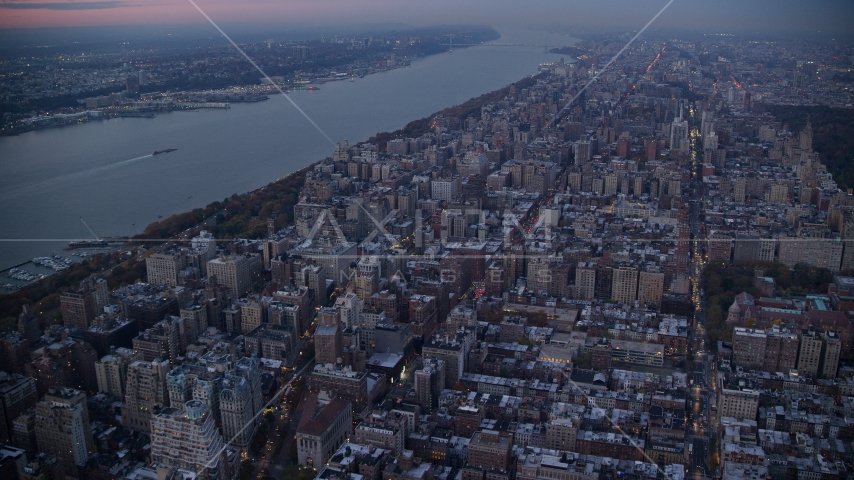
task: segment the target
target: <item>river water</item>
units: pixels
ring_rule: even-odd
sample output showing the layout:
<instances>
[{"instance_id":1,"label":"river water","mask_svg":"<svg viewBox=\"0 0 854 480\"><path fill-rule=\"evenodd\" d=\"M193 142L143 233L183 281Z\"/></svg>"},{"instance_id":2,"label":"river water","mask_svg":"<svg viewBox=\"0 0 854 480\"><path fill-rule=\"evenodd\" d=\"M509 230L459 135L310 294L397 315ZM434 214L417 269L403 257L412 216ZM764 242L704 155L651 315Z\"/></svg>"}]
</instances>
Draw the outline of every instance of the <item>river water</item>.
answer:
<instances>
[{"instance_id":1,"label":"river water","mask_svg":"<svg viewBox=\"0 0 854 480\"><path fill-rule=\"evenodd\" d=\"M250 191L333 153L333 146L284 98L278 95L265 102L232 105L228 110L201 110L163 114L153 118L121 118L29 132L18 136L0 138L0 270L62 249L70 239L93 239L84 222L99 236L132 235L141 232L148 223L242 192ZM542 47L508 46L486 46L461 49L413 61L411 66L347 81L325 83L316 91L296 91L289 95L334 141L359 142L381 131L393 131L414 120L537 73L539 63L558 61L561 56L544 52ZM503 35L495 43L542 43L544 34L498 29ZM152 157L151 151L177 147L176 151ZM573 43L567 38L557 44Z\"/></svg>"}]
</instances>

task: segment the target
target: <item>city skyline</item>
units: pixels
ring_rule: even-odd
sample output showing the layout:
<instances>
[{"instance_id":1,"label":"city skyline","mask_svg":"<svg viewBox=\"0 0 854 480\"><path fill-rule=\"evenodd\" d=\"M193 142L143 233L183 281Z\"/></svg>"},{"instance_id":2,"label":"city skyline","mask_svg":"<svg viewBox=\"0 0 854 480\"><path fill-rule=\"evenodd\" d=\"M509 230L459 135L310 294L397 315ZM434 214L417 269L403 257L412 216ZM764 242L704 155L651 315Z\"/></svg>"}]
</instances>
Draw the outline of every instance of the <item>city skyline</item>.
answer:
<instances>
[{"instance_id":1,"label":"city skyline","mask_svg":"<svg viewBox=\"0 0 854 480\"><path fill-rule=\"evenodd\" d=\"M820 36L846 30L853 8L836 2L647 0L492 2L291 1L157 0L0 0L0 230L0 338L0 467L11 480L112 479L285 480L533 480L620 478L639 480L850 479L854 470L854 112L854 40Z\"/></svg>"},{"instance_id":2,"label":"city skyline","mask_svg":"<svg viewBox=\"0 0 854 480\"><path fill-rule=\"evenodd\" d=\"M536 0L523 6L504 0L486 3L482 0L455 2L444 0L427 4L378 0L355 2L339 0L274 2L267 0L254 0L237 6L221 1L205 1L197 3L213 20L227 24L277 25L294 27L396 23L418 26L466 23L521 26L528 28L550 29L563 27L584 28L619 28L636 30L667 1L608 0L594 4L578 0L570 1ZM651 31L689 31L731 34L749 33L784 34L827 33L832 35L848 33L854 13L854 5L826 0L806 3L791 1L770 2L757 0L710 2L680 0L674 3L654 24ZM158 25L203 24L205 20L188 1L162 1L139 3L122 0L84 1L4 0L0 5L0 29L114 25Z\"/></svg>"}]
</instances>

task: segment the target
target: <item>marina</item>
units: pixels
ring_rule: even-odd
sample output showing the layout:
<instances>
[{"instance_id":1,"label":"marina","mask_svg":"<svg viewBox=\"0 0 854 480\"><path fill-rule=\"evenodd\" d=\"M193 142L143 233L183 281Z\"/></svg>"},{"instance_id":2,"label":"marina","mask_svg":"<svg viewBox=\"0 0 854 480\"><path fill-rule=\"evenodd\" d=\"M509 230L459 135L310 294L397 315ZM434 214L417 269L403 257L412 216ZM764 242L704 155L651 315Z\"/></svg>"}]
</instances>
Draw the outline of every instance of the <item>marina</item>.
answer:
<instances>
[{"instance_id":1,"label":"marina","mask_svg":"<svg viewBox=\"0 0 854 480\"><path fill-rule=\"evenodd\" d=\"M110 253L113 248L90 248L86 249L74 250L65 255L53 253L49 256L41 256L7 269L0 271L0 293L12 293L20 289L34 284L43 279L64 271L74 264L100 253Z\"/></svg>"}]
</instances>

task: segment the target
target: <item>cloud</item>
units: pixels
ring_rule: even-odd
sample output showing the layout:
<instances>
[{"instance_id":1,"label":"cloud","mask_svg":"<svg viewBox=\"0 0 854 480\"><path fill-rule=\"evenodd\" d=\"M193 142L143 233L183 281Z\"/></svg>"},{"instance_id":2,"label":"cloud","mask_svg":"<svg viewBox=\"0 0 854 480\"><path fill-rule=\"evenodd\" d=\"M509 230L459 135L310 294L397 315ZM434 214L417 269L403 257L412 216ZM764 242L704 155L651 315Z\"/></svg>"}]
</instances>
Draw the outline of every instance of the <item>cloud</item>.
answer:
<instances>
[{"instance_id":1,"label":"cloud","mask_svg":"<svg viewBox=\"0 0 854 480\"><path fill-rule=\"evenodd\" d=\"M94 10L116 8L124 6L126 2L109 0L103 1L85 1L51 2L31 2L5 1L0 3L0 8L11 9L35 9L58 10Z\"/></svg>"}]
</instances>

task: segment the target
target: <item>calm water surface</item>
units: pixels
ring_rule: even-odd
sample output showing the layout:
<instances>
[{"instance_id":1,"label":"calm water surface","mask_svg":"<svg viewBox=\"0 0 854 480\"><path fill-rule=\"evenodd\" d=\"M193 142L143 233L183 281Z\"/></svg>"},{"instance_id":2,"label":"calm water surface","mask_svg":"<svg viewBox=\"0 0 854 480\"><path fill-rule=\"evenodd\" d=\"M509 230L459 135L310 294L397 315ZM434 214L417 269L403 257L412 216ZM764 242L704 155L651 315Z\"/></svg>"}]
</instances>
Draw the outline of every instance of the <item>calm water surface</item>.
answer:
<instances>
[{"instance_id":1,"label":"calm water surface","mask_svg":"<svg viewBox=\"0 0 854 480\"><path fill-rule=\"evenodd\" d=\"M150 222L239 193L251 190L331 154L334 147L280 95L267 101L253 104L233 104L229 110L204 110L163 114L153 119L125 118L30 132L14 137L0 137L0 239L27 239L39 241L0 241L0 270L61 249L69 239L92 238L80 217L100 236L138 234ZM294 92L290 97L335 141L359 142L381 131L393 131L414 120L537 73L539 63L557 61L561 56L545 53L541 47L473 47L414 61L412 66L348 81L322 84L319 91ZM501 30L503 36L498 43L543 43L543 35ZM175 152L151 157L151 151L177 147ZM42 239L64 239L58 242L46 242Z\"/></svg>"}]
</instances>

